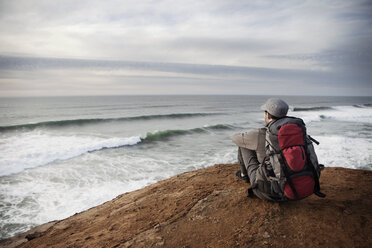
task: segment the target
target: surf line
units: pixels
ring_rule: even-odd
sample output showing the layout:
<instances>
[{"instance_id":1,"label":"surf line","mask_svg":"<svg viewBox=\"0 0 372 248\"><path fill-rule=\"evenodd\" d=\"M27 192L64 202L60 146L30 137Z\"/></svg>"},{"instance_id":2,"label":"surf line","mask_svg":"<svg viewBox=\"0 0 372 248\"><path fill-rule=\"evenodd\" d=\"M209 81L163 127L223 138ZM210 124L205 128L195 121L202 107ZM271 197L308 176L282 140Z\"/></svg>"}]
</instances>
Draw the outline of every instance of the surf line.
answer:
<instances>
[{"instance_id":1,"label":"surf line","mask_svg":"<svg viewBox=\"0 0 372 248\"><path fill-rule=\"evenodd\" d=\"M189 118L196 117L200 117L214 115L221 115L221 113L173 113L175 114L152 115L147 115L127 117L109 118L103 118L81 119L61 120L53 121L49 121L33 123L5 126L0 126L0 131L7 131L21 129L34 129L40 127L59 127L75 125L79 125L101 123L119 121L128 121L143 120L166 119Z\"/></svg>"}]
</instances>

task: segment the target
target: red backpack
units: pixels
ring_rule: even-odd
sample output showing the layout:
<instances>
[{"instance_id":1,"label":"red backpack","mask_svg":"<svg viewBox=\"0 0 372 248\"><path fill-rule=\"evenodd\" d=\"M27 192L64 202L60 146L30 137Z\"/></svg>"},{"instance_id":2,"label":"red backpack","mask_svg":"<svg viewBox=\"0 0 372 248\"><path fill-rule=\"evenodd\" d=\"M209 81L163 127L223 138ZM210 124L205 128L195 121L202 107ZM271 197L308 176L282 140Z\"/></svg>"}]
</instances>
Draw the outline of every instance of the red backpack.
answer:
<instances>
[{"instance_id":1,"label":"red backpack","mask_svg":"<svg viewBox=\"0 0 372 248\"><path fill-rule=\"evenodd\" d=\"M320 172L325 166L319 164L312 142L319 143L307 135L305 125L302 119L293 117L284 117L273 122L268 125L266 133L266 152L267 156L266 163L268 175L267 176L271 179L272 183L277 183L278 193L284 199L302 199L314 193L322 198L326 196L320 192L319 180Z\"/></svg>"}]
</instances>

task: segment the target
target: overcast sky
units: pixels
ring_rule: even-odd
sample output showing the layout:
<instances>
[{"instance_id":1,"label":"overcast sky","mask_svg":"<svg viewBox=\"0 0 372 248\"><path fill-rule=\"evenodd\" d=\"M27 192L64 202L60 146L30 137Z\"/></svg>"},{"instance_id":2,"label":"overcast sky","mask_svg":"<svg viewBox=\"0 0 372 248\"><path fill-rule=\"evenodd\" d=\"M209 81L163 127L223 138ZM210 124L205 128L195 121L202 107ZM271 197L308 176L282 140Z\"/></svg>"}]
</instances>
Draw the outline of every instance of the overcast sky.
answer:
<instances>
[{"instance_id":1,"label":"overcast sky","mask_svg":"<svg viewBox=\"0 0 372 248\"><path fill-rule=\"evenodd\" d=\"M284 1L225 0L198 1L94 1L0 0L0 96L110 95L127 94L254 94L287 95L372 95L372 0Z\"/></svg>"}]
</instances>

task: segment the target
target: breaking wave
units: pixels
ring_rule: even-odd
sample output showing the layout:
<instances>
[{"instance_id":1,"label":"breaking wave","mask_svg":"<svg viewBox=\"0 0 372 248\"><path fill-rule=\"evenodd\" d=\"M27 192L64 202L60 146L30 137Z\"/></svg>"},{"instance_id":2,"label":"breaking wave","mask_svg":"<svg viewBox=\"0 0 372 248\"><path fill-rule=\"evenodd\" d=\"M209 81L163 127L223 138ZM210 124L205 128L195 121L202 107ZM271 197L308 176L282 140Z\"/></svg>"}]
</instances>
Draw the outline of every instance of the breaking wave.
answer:
<instances>
[{"instance_id":1,"label":"breaking wave","mask_svg":"<svg viewBox=\"0 0 372 248\"><path fill-rule=\"evenodd\" d=\"M171 130L157 131L153 133L149 132L146 135L146 137L141 139L142 141L147 143L149 142L156 141L160 141L169 139L171 137L175 136L191 134L200 133L207 133L213 130L223 130L232 129L236 128L236 127L232 125L222 124L216 124L218 125L206 126L201 128L197 128L186 130Z\"/></svg>"},{"instance_id":2,"label":"breaking wave","mask_svg":"<svg viewBox=\"0 0 372 248\"><path fill-rule=\"evenodd\" d=\"M294 115L304 119L305 122L313 122L327 120L335 120L351 122L372 123L372 111L371 104L362 104L358 105L343 106L323 107L317 107L299 108L295 108L291 111L298 111Z\"/></svg>"},{"instance_id":3,"label":"breaking wave","mask_svg":"<svg viewBox=\"0 0 372 248\"><path fill-rule=\"evenodd\" d=\"M307 111L312 111L327 110L332 109L332 107L320 106L316 107L294 107L292 111L296 112Z\"/></svg>"},{"instance_id":4,"label":"breaking wave","mask_svg":"<svg viewBox=\"0 0 372 248\"><path fill-rule=\"evenodd\" d=\"M16 125L4 126L0 126L0 131L6 131L22 129L34 129L40 127L60 127L76 125L80 125L101 123L119 121L128 121L143 120L166 119L188 118L214 115L218 115L218 113L174 113L176 114L152 115L147 115L127 117L111 118L103 118L81 119L62 120L54 121L49 121L33 123Z\"/></svg>"},{"instance_id":5,"label":"breaking wave","mask_svg":"<svg viewBox=\"0 0 372 248\"><path fill-rule=\"evenodd\" d=\"M36 131L24 133L4 139L0 146L1 153L0 156L0 176L4 176L21 172L27 169L43 166L56 161L74 158L91 152L95 152L106 149L111 149L154 142L166 141L170 138L175 136L199 133L210 133L214 130L223 130L237 128L231 125L220 124L185 130L167 130L146 133L145 137L135 136L122 138L116 137L108 138L84 136L69 136L53 135Z\"/></svg>"},{"instance_id":6,"label":"breaking wave","mask_svg":"<svg viewBox=\"0 0 372 248\"><path fill-rule=\"evenodd\" d=\"M20 135L4 139L0 147L2 151L2 155L0 155L0 176L4 176L21 172L27 169L33 168L45 165L55 161L70 159L84 154L88 152L96 151L104 149L111 148L134 145L142 141L139 137L115 138L85 137L77 136L60 136L38 133L33 133L29 134L25 133Z\"/></svg>"},{"instance_id":7,"label":"breaking wave","mask_svg":"<svg viewBox=\"0 0 372 248\"><path fill-rule=\"evenodd\" d=\"M368 108L372 107L372 104L366 103L368 104L357 104L350 106L320 106L302 107L293 107L292 106L291 111L296 112L313 111L331 110L333 110L343 108L351 108L349 107L358 108Z\"/></svg>"}]
</instances>

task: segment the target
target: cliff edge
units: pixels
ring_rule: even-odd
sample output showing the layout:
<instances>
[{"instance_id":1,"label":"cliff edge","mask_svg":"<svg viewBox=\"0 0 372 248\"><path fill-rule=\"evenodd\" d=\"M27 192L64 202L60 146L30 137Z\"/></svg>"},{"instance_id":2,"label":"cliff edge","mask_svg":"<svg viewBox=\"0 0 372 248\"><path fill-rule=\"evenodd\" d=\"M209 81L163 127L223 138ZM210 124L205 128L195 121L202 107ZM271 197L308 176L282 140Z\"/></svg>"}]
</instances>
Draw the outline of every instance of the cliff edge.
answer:
<instances>
[{"instance_id":1,"label":"cliff edge","mask_svg":"<svg viewBox=\"0 0 372 248\"><path fill-rule=\"evenodd\" d=\"M355 170L340 168L326 168L321 175L321 189L328 197L322 198L313 195L303 200L281 203L273 203L254 198L247 198L247 189L249 185L237 179L234 174L240 167L236 164L222 164L199 170L184 173L135 191L121 195L108 202L60 221L51 222L35 228L28 232L0 242L0 247L202 247L349 247L372 247L372 171Z\"/></svg>"}]
</instances>

